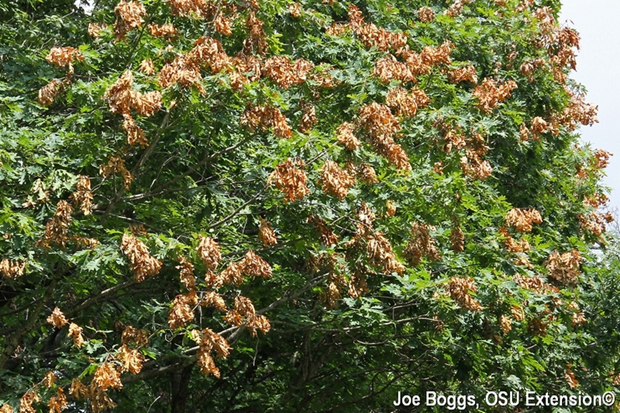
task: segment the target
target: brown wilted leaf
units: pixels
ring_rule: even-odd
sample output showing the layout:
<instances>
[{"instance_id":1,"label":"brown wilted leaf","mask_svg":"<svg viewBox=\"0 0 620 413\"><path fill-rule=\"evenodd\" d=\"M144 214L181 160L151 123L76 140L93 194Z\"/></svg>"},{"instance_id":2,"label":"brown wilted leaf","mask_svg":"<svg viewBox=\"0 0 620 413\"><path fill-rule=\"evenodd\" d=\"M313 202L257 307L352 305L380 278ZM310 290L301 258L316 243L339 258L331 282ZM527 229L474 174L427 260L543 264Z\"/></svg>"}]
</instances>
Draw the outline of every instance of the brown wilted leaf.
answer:
<instances>
[{"instance_id":1,"label":"brown wilted leaf","mask_svg":"<svg viewBox=\"0 0 620 413\"><path fill-rule=\"evenodd\" d=\"M525 314L523 310L520 306L516 305L512 305L511 308L511 313L513 317L516 321L523 321L525 318Z\"/></svg>"},{"instance_id":2,"label":"brown wilted leaf","mask_svg":"<svg viewBox=\"0 0 620 413\"><path fill-rule=\"evenodd\" d=\"M290 13L292 17L299 18L301 15L302 9L300 5L301 4L294 2L296 3L293 3L289 4L288 8L288 12Z\"/></svg>"},{"instance_id":3,"label":"brown wilted leaf","mask_svg":"<svg viewBox=\"0 0 620 413\"><path fill-rule=\"evenodd\" d=\"M375 64L372 75L379 78L382 83L389 83L393 80L397 80L404 83L416 80L408 65L405 63L398 61L392 54L387 55L389 56L378 59Z\"/></svg>"},{"instance_id":4,"label":"brown wilted leaf","mask_svg":"<svg viewBox=\"0 0 620 413\"><path fill-rule=\"evenodd\" d=\"M93 22L89 23L87 31L89 35L90 36L96 39L100 37L100 32L108 28L108 25L105 23L100 23Z\"/></svg>"},{"instance_id":5,"label":"brown wilted leaf","mask_svg":"<svg viewBox=\"0 0 620 413\"><path fill-rule=\"evenodd\" d=\"M200 335L200 339L199 343L201 351L210 352L215 351L218 358L226 358L229 354L231 349L232 349L224 337L217 333L207 328L205 328Z\"/></svg>"},{"instance_id":6,"label":"brown wilted leaf","mask_svg":"<svg viewBox=\"0 0 620 413\"><path fill-rule=\"evenodd\" d=\"M202 0L167 0L172 10L172 14L176 16L189 17L212 18L214 11L213 3Z\"/></svg>"},{"instance_id":7,"label":"brown wilted leaf","mask_svg":"<svg viewBox=\"0 0 620 413\"><path fill-rule=\"evenodd\" d=\"M196 250L197 250L199 256L208 270L215 271L219 265L221 259L221 255L220 248L216 241L212 238L199 235L200 242Z\"/></svg>"},{"instance_id":8,"label":"brown wilted leaf","mask_svg":"<svg viewBox=\"0 0 620 413\"><path fill-rule=\"evenodd\" d=\"M254 306L252 302L249 298L242 296L237 296L235 299L235 310L242 316L248 318L256 316L256 312Z\"/></svg>"},{"instance_id":9,"label":"brown wilted leaf","mask_svg":"<svg viewBox=\"0 0 620 413\"><path fill-rule=\"evenodd\" d=\"M476 85L478 81L475 67L471 65L467 65L469 66L462 67L449 72L448 76L451 83L455 83L454 84L467 81L472 83Z\"/></svg>"},{"instance_id":10,"label":"brown wilted leaf","mask_svg":"<svg viewBox=\"0 0 620 413\"><path fill-rule=\"evenodd\" d=\"M129 325L128 325L124 327L121 337L121 343L124 344L128 344L134 338L136 334L136 330L133 326ZM122 323L119 327L119 329L122 328Z\"/></svg>"},{"instance_id":11,"label":"brown wilted leaf","mask_svg":"<svg viewBox=\"0 0 620 413\"><path fill-rule=\"evenodd\" d=\"M451 277L447 286L452 299L456 301L460 306L470 311L479 311L483 309L480 303L471 296L469 293L477 291L477 287L471 277Z\"/></svg>"},{"instance_id":12,"label":"brown wilted leaf","mask_svg":"<svg viewBox=\"0 0 620 413\"><path fill-rule=\"evenodd\" d=\"M118 389L122 389L123 387L122 381L120 379L120 374L113 364L109 362L104 362L99 365L95 371L94 376L91 382L91 397L93 396L92 393L93 386L104 391L110 388Z\"/></svg>"},{"instance_id":13,"label":"brown wilted leaf","mask_svg":"<svg viewBox=\"0 0 620 413\"><path fill-rule=\"evenodd\" d=\"M391 217L395 215L396 211L396 205L393 201L389 200L386 203L386 216Z\"/></svg>"},{"instance_id":14,"label":"brown wilted leaf","mask_svg":"<svg viewBox=\"0 0 620 413\"><path fill-rule=\"evenodd\" d=\"M128 372L132 374L137 374L141 371L143 363L145 359L144 355L141 354L139 350L128 347L127 344L123 344L119 349L115 357L121 364L121 368L123 372Z\"/></svg>"},{"instance_id":15,"label":"brown wilted leaf","mask_svg":"<svg viewBox=\"0 0 620 413\"><path fill-rule=\"evenodd\" d=\"M375 47L384 52L390 50L398 50L404 48L407 44L407 38L406 34L392 32L383 28L378 28L374 23L364 23L364 18L360 10L356 6L351 4L349 7L349 23L344 27L352 30L363 44L368 48Z\"/></svg>"},{"instance_id":16,"label":"brown wilted leaf","mask_svg":"<svg viewBox=\"0 0 620 413\"><path fill-rule=\"evenodd\" d=\"M389 163L402 170L409 172L412 168L410 164L408 155L401 146L395 143L393 137L400 129L400 125L398 121L391 112L388 106L374 102L361 108L360 113L359 123L368 134L370 142L374 147L376 152L386 157Z\"/></svg>"},{"instance_id":17,"label":"brown wilted leaf","mask_svg":"<svg viewBox=\"0 0 620 413\"><path fill-rule=\"evenodd\" d=\"M404 252L405 257L412 266L418 265L421 261L422 257L426 256L432 260L440 260L441 256L435 244L435 240L430 236L429 229L425 224L420 224L416 222L412 225L411 234L412 236Z\"/></svg>"},{"instance_id":18,"label":"brown wilted leaf","mask_svg":"<svg viewBox=\"0 0 620 413\"><path fill-rule=\"evenodd\" d=\"M520 137L521 141L528 141L532 135L530 130L529 130L525 124L521 124L520 129Z\"/></svg>"},{"instance_id":19,"label":"brown wilted leaf","mask_svg":"<svg viewBox=\"0 0 620 413\"><path fill-rule=\"evenodd\" d=\"M315 106L311 104L305 103L303 106L303 111L301 119L299 123L299 132L306 133L314 127L318 122L316 114Z\"/></svg>"},{"instance_id":20,"label":"brown wilted leaf","mask_svg":"<svg viewBox=\"0 0 620 413\"><path fill-rule=\"evenodd\" d=\"M201 301L200 300L200 305L207 307L213 307L219 309L223 311L227 311L227 307L224 300L222 296L214 291L207 291L204 295Z\"/></svg>"},{"instance_id":21,"label":"brown wilted leaf","mask_svg":"<svg viewBox=\"0 0 620 413\"><path fill-rule=\"evenodd\" d=\"M259 230L259 238L265 247L277 244L277 240L275 232L269 223L262 218L260 218L261 224Z\"/></svg>"},{"instance_id":22,"label":"brown wilted leaf","mask_svg":"<svg viewBox=\"0 0 620 413\"><path fill-rule=\"evenodd\" d=\"M245 23L249 33L249 37L243 42L243 52L247 55L251 55L255 53L262 56L268 51L268 45L266 41L266 35L263 28L264 23L256 17L255 12L252 10L246 19Z\"/></svg>"},{"instance_id":23,"label":"brown wilted leaf","mask_svg":"<svg viewBox=\"0 0 620 413\"><path fill-rule=\"evenodd\" d=\"M512 327L510 318L505 315L502 314L500 317L500 327L502 330L504 334L505 334L512 330Z\"/></svg>"},{"instance_id":24,"label":"brown wilted leaf","mask_svg":"<svg viewBox=\"0 0 620 413\"><path fill-rule=\"evenodd\" d=\"M160 87L167 88L176 83L181 87L186 88L195 87L203 96L206 92L202 83L202 78L199 65L192 59L187 56L182 55L177 57L171 62L165 64L158 74L158 83Z\"/></svg>"},{"instance_id":25,"label":"brown wilted leaf","mask_svg":"<svg viewBox=\"0 0 620 413\"><path fill-rule=\"evenodd\" d=\"M285 201L293 202L309 194L310 192L307 186L307 176L304 170L302 168L306 165L302 160L288 160L277 166L275 170L271 173L268 179L268 184L274 183L279 190L285 194Z\"/></svg>"},{"instance_id":26,"label":"brown wilted leaf","mask_svg":"<svg viewBox=\"0 0 620 413\"><path fill-rule=\"evenodd\" d=\"M576 284L580 273L580 264L583 259L577 249L560 254L556 249L549 257L546 266L550 276L559 282L565 285Z\"/></svg>"},{"instance_id":27,"label":"brown wilted leaf","mask_svg":"<svg viewBox=\"0 0 620 413\"><path fill-rule=\"evenodd\" d=\"M511 236L506 228L502 227L499 231L504 239L503 243L506 249L510 252L517 253L521 253L529 251L530 247L529 242L524 238L520 239L518 243L512 236Z\"/></svg>"},{"instance_id":28,"label":"brown wilted leaf","mask_svg":"<svg viewBox=\"0 0 620 413\"><path fill-rule=\"evenodd\" d=\"M60 329L65 325L69 322L68 321L62 312L58 307L55 307L51 315L47 318L47 322L57 328Z\"/></svg>"},{"instance_id":29,"label":"brown wilted leaf","mask_svg":"<svg viewBox=\"0 0 620 413\"><path fill-rule=\"evenodd\" d=\"M540 294L557 292L555 291L558 289L546 283L538 276L527 277L517 274L512 278L517 284L523 288L527 288Z\"/></svg>"},{"instance_id":30,"label":"brown wilted leaf","mask_svg":"<svg viewBox=\"0 0 620 413\"><path fill-rule=\"evenodd\" d=\"M188 290L195 289L196 285L196 280L194 276L194 267L192 263L187 261L187 257L181 256L179 261L180 265L174 267L180 270L180 278L181 282Z\"/></svg>"},{"instance_id":31,"label":"brown wilted leaf","mask_svg":"<svg viewBox=\"0 0 620 413\"><path fill-rule=\"evenodd\" d=\"M76 190L71 196L71 197L75 205L76 203L85 216L92 214L93 205L92 203L93 195L91 191L90 178L82 175L77 175L78 181L76 184Z\"/></svg>"},{"instance_id":32,"label":"brown wilted leaf","mask_svg":"<svg viewBox=\"0 0 620 413\"><path fill-rule=\"evenodd\" d=\"M398 121L391 112L388 106L373 102L362 107L360 111L360 123L372 138L379 141L385 137L392 136L401 129Z\"/></svg>"},{"instance_id":33,"label":"brown wilted leaf","mask_svg":"<svg viewBox=\"0 0 620 413\"><path fill-rule=\"evenodd\" d=\"M124 114L125 113L129 113L132 106L133 106L134 96L132 93L133 76L130 70L126 70L112 86L105 92L104 97L108 102L111 112Z\"/></svg>"},{"instance_id":34,"label":"brown wilted leaf","mask_svg":"<svg viewBox=\"0 0 620 413\"><path fill-rule=\"evenodd\" d=\"M122 178L125 189L129 189L133 180L133 177L129 170L125 167L125 160L118 156L111 156L109 159L107 164L100 165L99 171L101 176L105 179L110 175L116 173L120 173Z\"/></svg>"},{"instance_id":35,"label":"brown wilted leaf","mask_svg":"<svg viewBox=\"0 0 620 413\"><path fill-rule=\"evenodd\" d=\"M215 363L209 352L199 350L197 353L197 363L200 368L201 372L206 376L210 374L219 379L220 377L220 372Z\"/></svg>"},{"instance_id":36,"label":"brown wilted leaf","mask_svg":"<svg viewBox=\"0 0 620 413\"><path fill-rule=\"evenodd\" d=\"M608 166L610 157L614 155L613 154L607 151L601 149L597 149L594 153L593 160L592 165L593 163L593 168L600 170L604 169Z\"/></svg>"},{"instance_id":37,"label":"brown wilted leaf","mask_svg":"<svg viewBox=\"0 0 620 413\"><path fill-rule=\"evenodd\" d=\"M577 326L583 324L587 321L583 312L584 311L579 311L574 313L573 313L571 319L572 317L571 323L573 326Z\"/></svg>"},{"instance_id":38,"label":"brown wilted leaf","mask_svg":"<svg viewBox=\"0 0 620 413\"><path fill-rule=\"evenodd\" d=\"M531 121L530 128L533 134L535 140L539 140L540 138L540 134L549 131L549 125L547 121L546 121L541 117L534 117Z\"/></svg>"},{"instance_id":39,"label":"brown wilted leaf","mask_svg":"<svg viewBox=\"0 0 620 413\"><path fill-rule=\"evenodd\" d=\"M54 79L38 91L38 102L42 105L46 107L52 105L55 99L59 92L60 88L62 84L55 79Z\"/></svg>"},{"instance_id":40,"label":"brown wilted leaf","mask_svg":"<svg viewBox=\"0 0 620 413\"><path fill-rule=\"evenodd\" d=\"M465 237L463 232L459 225L455 223L452 228L450 236L451 246L452 250L456 252L460 252L464 251L464 241Z\"/></svg>"},{"instance_id":41,"label":"brown wilted leaf","mask_svg":"<svg viewBox=\"0 0 620 413\"><path fill-rule=\"evenodd\" d=\"M491 164L488 161L481 158L478 153L475 152L468 149L466 152L467 156L462 156L460 160L460 164L464 175L470 175L478 179L483 180L487 179L491 175L493 171Z\"/></svg>"},{"instance_id":42,"label":"brown wilted leaf","mask_svg":"<svg viewBox=\"0 0 620 413\"><path fill-rule=\"evenodd\" d=\"M432 46L428 46L424 47L420 54L423 64L430 66L434 66L440 64L450 65L452 62L450 55L451 51L455 49L455 46L449 40L445 40L441 45L436 47Z\"/></svg>"},{"instance_id":43,"label":"brown wilted leaf","mask_svg":"<svg viewBox=\"0 0 620 413\"><path fill-rule=\"evenodd\" d=\"M154 257L150 255L147 246L133 235L124 233L121 242L121 250L129 259L134 278L137 282L141 282L149 276L152 276L158 274L161 268L162 263Z\"/></svg>"},{"instance_id":44,"label":"brown wilted leaf","mask_svg":"<svg viewBox=\"0 0 620 413\"><path fill-rule=\"evenodd\" d=\"M248 318L246 322L246 326L254 338L257 334L256 331L259 330L266 334L271 328L269 320L263 315L256 315L258 316Z\"/></svg>"},{"instance_id":45,"label":"brown wilted leaf","mask_svg":"<svg viewBox=\"0 0 620 413\"><path fill-rule=\"evenodd\" d=\"M135 28L139 28L144 21L143 17L147 14L144 6L136 1L129 1L121 0L114 10L118 16L114 25L114 32L116 41L125 40L127 33Z\"/></svg>"},{"instance_id":46,"label":"brown wilted leaf","mask_svg":"<svg viewBox=\"0 0 620 413\"><path fill-rule=\"evenodd\" d=\"M112 399L108 396L106 391L91 382L89 391L90 391L91 406L93 413L97 413L102 412L106 410L115 408L117 406Z\"/></svg>"},{"instance_id":47,"label":"brown wilted leaf","mask_svg":"<svg viewBox=\"0 0 620 413\"><path fill-rule=\"evenodd\" d=\"M140 329L136 331L136 332L134 340L135 344L139 347L145 347L148 345L149 339L149 331L145 329Z\"/></svg>"},{"instance_id":48,"label":"brown wilted leaf","mask_svg":"<svg viewBox=\"0 0 620 413\"><path fill-rule=\"evenodd\" d=\"M468 4L472 2L474 0L454 0L454 2L450 5L448 9L444 11L444 14L450 17L456 17L460 15L463 11L464 4Z\"/></svg>"},{"instance_id":49,"label":"brown wilted leaf","mask_svg":"<svg viewBox=\"0 0 620 413\"><path fill-rule=\"evenodd\" d=\"M364 272L357 269L355 273L351 276L348 285L348 294L353 298L357 298L361 296L368 291L367 278L365 272L368 269L364 268Z\"/></svg>"},{"instance_id":50,"label":"brown wilted leaf","mask_svg":"<svg viewBox=\"0 0 620 413\"><path fill-rule=\"evenodd\" d=\"M57 395L51 397L48 402L48 406L50 409L50 413L60 413L68 407L67 399L62 388L58 386Z\"/></svg>"},{"instance_id":51,"label":"brown wilted leaf","mask_svg":"<svg viewBox=\"0 0 620 413\"><path fill-rule=\"evenodd\" d=\"M423 7L418 10L418 17L423 23L427 23L431 21L435 18L435 12L429 7Z\"/></svg>"},{"instance_id":52,"label":"brown wilted leaf","mask_svg":"<svg viewBox=\"0 0 620 413\"><path fill-rule=\"evenodd\" d=\"M261 76L262 72L261 63L260 59L253 56L244 54L243 52L239 52L232 60L232 62L235 68L240 75L243 74L243 78L248 82L253 82L258 80Z\"/></svg>"},{"instance_id":53,"label":"brown wilted leaf","mask_svg":"<svg viewBox=\"0 0 620 413\"><path fill-rule=\"evenodd\" d=\"M349 189L354 185L355 181L354 177L350 176L347 172L341 169L337 163L331 160L327 160L324 164L321 170L322 184L322 188L325 193L336 195L341 200L345 199Z\"/></svg>"},{"instance_id":54,"label":"brown wilted leaf","mask_svg":"<svg viewBox=\"0 0 620 413\"><path fill-rule=\"evenodd\" d=\"M303 59L299 59L293 62L287 57L283 56L275 56L266 60L262 67L262 73L279 86L286 89L293 85L298 85L302 83L306 80L308 75L314 67L312 63Z\"/></svg>"},{"instance_id":55,"label":"brown wilted leaf","mask_svg":"<svg viewBox=\"0 0 620 413\"><path fill-rule=\"evenodd\" d=\"M44 235L37 243L39 245L45 248L50 248L51 245L57 245L64 247L66 242L68 239L68 230L72 219L71 215L73 211L72 207L67 201L62 200L58 202L54 217L46 224Z\"/></svg>"},{"instance_id":56,"label":"brown wilted leaf","mask_svg":"<svg viewBox=\"0 0 620 413\"><path fill-rule=\"evenodd\" d=\"M154 74L156 70L155 69L153 62L150 58L145 58L141 63L138 70L143 73L150 76Z\"/></svg>"},{"instance_id":57,"label":"brown wilted leaf","mask_svg":"<svg viewBox=\"0 0 620 413\"><path fill-rule=\"evenodd\" d=\"M90 393L88 388L78 379L74 378L72 381L69 393L71 395L76 399L80 400L85 399L90 397Z\"/></svg>"},{"instance_id":58,"label":"brown wilted leaf","mask_svg":"<svg viewBox=\"0 0 620 413\"><path fill-rule=\"evenodd\" d=\"M190 305L192 298L188 295L177 295L174 300L169 312L168 321L170 328L175 329L181 327L185 327L188 322L192 321L195 317L193 309Z\"/></svg>"},{"instance_id":59,"label":"brown wilted leaf","mask_svg":"<svg viewBox=\"0 0 620 413\"><path fill-rule=\"evenodd\" d=\"M366 239L367 242L366 247L367 254L372 265L381 267L383 272L387 274L395 273L402 274L405 269L404 265L398 261L387 238L380 231L372 235L369 234Z\"/></svg>"},{"instance_id":60,"label":"brown wilted leaf","mask_svg":"<svg viewBox=\"0 0 620 413\"><path fill-rule=\"evenodd\" d=\"M407 92L405 89L398 87L389 90L386 97L386 104L395 111L398 116L406 116L411 117L415 115L418 107L417 103L417 99L415 95Z\"/></svg>"},{"instance_id":61,"label":"brown wilted leaf","mask_svg":"<svg viewBox=\"0 0 620 413\"><path fill-rule=\"evenodd\" d=\"M44 386L48 388L52 388L53 384L56 382L57 378L54 372L52 371L48 371L45 375L41 383Z\"/></svg>"},{"instance_id":62,"label":"brown wilted leaf","mask_svg":"<svg viewBox=\"0 0 620 413\"><path fill-rule=\"evenodd\" d=\"M75 347L79 348L83 345L84 341L84 339L82 334L83 330L82 327L81 327L74 323L70 323L68 333L72 337Z\"/></svg>"},{"instance_id":63,"label":"brown wilted leaf","mask_svg":"<svg viewBox=\"0 0 620 413\"><path fill-rule=\"evenodd\" d=\"M318 216L309 216L309 222L313 224L319 233L320 234L321 242L327 247L334 246L338 244L339 237L327 226L327 224L323 218Z\"/></svg>"},{"instance_id":64,"label":"brown wilted leaf","mask_svg":"<svg viewBox=\"0 0 620 413\"><path fill-rule=\"evenodd\" d=\"M148 30L153 37L172 37L177 34L177 30L172 24L168 23L160 26L155 23L150 23L148 26Z\"/></svg>"},{"instance_id":65,"label":"brown wilted leaf","mask_svg":"<svg viewBox=\"0 0 620 413\"><path fill-rule=\"evenodd\" d=\"M531 232L533 228L532 225L534 223L538 224L542 223L542 217L539 211L534 208L512 208L508 213L506 217L506 221L507 225L515 227L518 232Z\"/></svg>"},{"instance_id":66,"label":"brown wilted leaf","mask_svg":"<svg viewBox=\"0 0 620 413\"><path fill-rule=\"evenodd\" d=\"M421 89L417 87L414 87L410 89L410 93L415 97L417 106L419 108L423 108L427 106L430 102L430 99L425 92Z\"/></svg>"},{"instance_id":67,"label":"brown wilted leaf","mask_svg":"<svg viewBox=\"0 0 620 413\"><path fill-rule=\"evenodd\" d=\"M36 413L36 410L31 406L35 402L40 402L41 398L35 388L27 391L20 399L20 404L19 413Z\"/></svg>"},{"instance_id":68,"label":"brown wilted leaf","mask_svg":"<svg viewBox=\"0 0 620 413\"><path fill-rule=\"evenodd\" d=\"M601 214L595 211L592 211L586 214L581 214L577 215L581 229L590 232L600 238L602 234L607 232L606 223L613 222L613 216L611 213Z\"/></svg>"},{"instance_id":69,"label":"brown wilted leaf","mask_svg":"<svg viewBox=\"0 0 620 413\"><path fill-rule=\"evenodd\" d=\"M256 130L259 126L264 131L271 127L272 127L275 135L284 138L289 138L293 136L292 131L288 123L286 116L283 115L279 109L268 105L263 106L258 106L250 107L244 111L240 120L240 124L247 127L251 131Z\"/></svg>"},{"instance_id":70,"label":"brown wilted leaf","mask_svg":"<svg viewBox=\"0 0 620 413\"><path fill-rule=\"evenodd\" d=\"M157 91L151 91L144 94L140 94L138 93L134 94L135 98L133 102L133 108L137 111L139 115L147 117L153 116L153 114L161 109L162 104L161 97L162 97L161 92Z\"/></svg>"},{"instance_id":71,"label":"brown wilted leaf","mask_svg":"<svg viewBox=\"0 0 620 413\"><path fill-rule=\"evenodd\" d=\"M241 263L230 262L226 269L221 273L221 284L238 285L242 284L243 280L242 272L243 268ZM218 285L213 285L213 287L220 286Z\"/></svg>"},{"instance_id":72,"label":"brown wilted leaf","mask_svg":"<svg viewBox=\"0 0 620 413\"><path fill-rule=\"evenodd\" d=\"M26 263L17 261L11 261L7 259L0 260L0 273L5 277L12 279L16 279L23 276Z\"/></svg>"},{"instance_id":73,"label":"brown wilted leaf","mask_svg":"<svg viewBox=\"0 0 620 413\"><path fill-rule=\"evenodd\" d=\"M72 62L76 60L81 61L85 58L79 50L72 47L58 47L56 46L51 48L46 58L47 61L56 66L61 67L69 66L69 70L71 73Z\"/></svg>"},{"instance_id":74,"label":"brown wilted leaf","mask_svg":"<svg viewBox=\"0 0 620 413\"><path fill-rule=\"evenodd\" d=\"M239 263L242 273L246 274L251 276L258 277L268 278L272 276L272 269L268 262L263 259L257 255L254 251L250 250Z\"/></svg>"},{"instance_id":75,"label":"brown wilted leaf","mask_svg":"<svg viewBox=\"0 0 620 413\"><path fill-rule=\"evenodd\" d=\"M214 21L214 26L216 31L221 34L228 36L232 35L232 21L222 13L218 13Z\"/></svg>"},{"instance_id":76,"label":"brown wilted leaf","mask_svg":"<svg viewBox=\"0 0 620 413\"><path fill-rule=\"evenodd\" d=\"M477 105L480 110L485 113L490 113L502 102L503 102L511 96L511 91L517 88L517 84L513 80L498 84L494 79L488 78L484 78L481 85L480 85L475 88L472 94L478 101Z\"/></svg>"},{"instance_id":77,"label":"brown wilted leaf","mask_svg":"<svg viewBox=\"0 0 620 413\"><path fill-rule=\"evenodd\" d=\"M334 281L328 283L327 289L323 292L321 296L322 300L327 308L328 309L334 309L338 308L337 301L342 297L341 292L339 287Z\"/></svg>"},{"instance_id":78,"label":"brown wilted leaf","mask_svg":"<svg viewBox=\"0 0 620 413\"><path fill-rule=\"evenodd\" d=\"M361 165L360 164L359 171L360 179L364 182L368 183L369 184L378 183L379 181L376 175L376 173L374 169L371 165L365 163Z\"/></svg>"},{"instance_id":79,"label":"brown wilted leaf","mask_svg":"<svg viewBox=\"0 0 620 413\"><path fill-rule=\"evenodd\" d=\"M565 371L564 376L567 383L569 387L573 389L578 387L579 386L579 382L576 378L573 372L569 367Z\"/></svg>"},{"instance_id":80,"label":"brown wilted leaf","mask_svg":"<svg viewBox=\"0 0 620 413\"><path fill-rule=\"evenodd\" d=\"M243 323L243 318L241 314L236 310L234 309L230 309L226 314L224 318L224 320L227 324L239 327L244 324Z\"/></svg>"},{"instance_id":81,"label":"brown wilted leaf","mask_svg":"<svg viewBox=\"0 0 620 413\"><path fill-rule=\"evenodd\" d=\"M444 166L442 162L438 161L433 164L433 171L438 174L442 175L443 174Z\"/></svg>"},{"instance_id":82,"label":"brown wilted leaf","mask_svg":"<svg viewBox=\"0 0 620 413\"><path fill-rule=\"evenodd\" d=\"M417 76L430 73L431 66L425 63L422 59L422 55L407 48L399 51L399 56L405 60L405 63L413 76Z\"/></svg>"},{"instance_id":83,"label":"brown wilted leaf","mask_svg":"<svg viewBox=\"0 0 620 413\"><path fill-rule=\"evenodd\" d=\"M349 150L355 150L361 146L361 143L357 137L355 137L353 133L354 129L354 125L349 122L344 122L336 128L336 133L338 142L344 146Z\"/></svg>"}]
</instances>

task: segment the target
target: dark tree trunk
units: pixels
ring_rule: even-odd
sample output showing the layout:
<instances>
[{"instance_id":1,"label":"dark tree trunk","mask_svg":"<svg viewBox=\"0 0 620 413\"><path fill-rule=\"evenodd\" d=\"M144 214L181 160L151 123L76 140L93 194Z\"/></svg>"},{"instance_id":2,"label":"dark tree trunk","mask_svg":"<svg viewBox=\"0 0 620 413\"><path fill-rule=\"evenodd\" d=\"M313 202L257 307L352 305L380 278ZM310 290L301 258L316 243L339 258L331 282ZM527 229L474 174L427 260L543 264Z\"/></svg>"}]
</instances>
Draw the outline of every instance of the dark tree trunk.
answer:
<instances>
[{"instance_id":1,"label":"dark tree trunk","mask_svg":"<svg viewBox=\"0 0 620 413\"><path fill-rule=\"evenodd\" d=\"M181 370L172 373L171 380L171 390L172 396L171 409L171 413L185 413L186 409L187 398L189 394L189 386L192 370L194 365L193 363Z\"/></svg>"}]
</instances>

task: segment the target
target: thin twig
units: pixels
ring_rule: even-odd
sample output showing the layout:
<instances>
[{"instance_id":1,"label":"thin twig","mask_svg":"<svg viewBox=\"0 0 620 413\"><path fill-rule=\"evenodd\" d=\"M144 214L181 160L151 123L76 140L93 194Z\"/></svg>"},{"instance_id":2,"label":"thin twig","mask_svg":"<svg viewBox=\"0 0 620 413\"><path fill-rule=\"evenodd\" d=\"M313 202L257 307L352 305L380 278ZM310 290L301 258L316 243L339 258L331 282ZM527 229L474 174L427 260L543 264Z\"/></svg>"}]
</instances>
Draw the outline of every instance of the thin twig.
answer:
<instances>
[{"instance_id":1,"label":"thin twig","mask_svg":"<svg viewBox=\"0 0 620 413\"><path fill-rule=\"evenodd\" d=\"M230 214L219 221L209 226L208 229L212 229L217 227L225 223L236 216L240 211L252 202L253 202L261 196L265 191L267 187L265 187L260 191L253 197L241 205L234 211Z\"/></svg>"}]
</instances>

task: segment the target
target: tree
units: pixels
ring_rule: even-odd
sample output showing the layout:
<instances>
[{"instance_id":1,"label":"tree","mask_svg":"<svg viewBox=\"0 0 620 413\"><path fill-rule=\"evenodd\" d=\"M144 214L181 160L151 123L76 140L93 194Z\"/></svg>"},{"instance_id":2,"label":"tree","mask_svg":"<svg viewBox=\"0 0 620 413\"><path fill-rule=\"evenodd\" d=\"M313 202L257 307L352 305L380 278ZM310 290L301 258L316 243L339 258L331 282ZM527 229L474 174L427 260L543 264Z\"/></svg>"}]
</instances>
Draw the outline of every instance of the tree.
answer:
<instances>
[{"instance_id":1,"label":"tree","mask_svg":"<svg viewBox=\"0 0 620 413\"><path fill-rule=\"evenodd\" d=\"M588 249L594 243L613 243L604 233L606 217L596 211L606 200L599 181L610 154L581 145L575 126L595 123L596 108L584 102L584 89L568 78L580 40L576 30L557 25L558 1L528 0L427 1L283 2L174 0L135 2L100 0L89 15L75 9L62 18L12 3L1 11L11 18L2 30L0 86L2 208L0 365L2 412L69 409L82 410L261 411L388 411L398 392L476 395L481 404L487 391L502 389L559 394L603 394L620 381L616 310L609 294L617 284L613 266L601 266Z\"/></svg>"}]
</instances>

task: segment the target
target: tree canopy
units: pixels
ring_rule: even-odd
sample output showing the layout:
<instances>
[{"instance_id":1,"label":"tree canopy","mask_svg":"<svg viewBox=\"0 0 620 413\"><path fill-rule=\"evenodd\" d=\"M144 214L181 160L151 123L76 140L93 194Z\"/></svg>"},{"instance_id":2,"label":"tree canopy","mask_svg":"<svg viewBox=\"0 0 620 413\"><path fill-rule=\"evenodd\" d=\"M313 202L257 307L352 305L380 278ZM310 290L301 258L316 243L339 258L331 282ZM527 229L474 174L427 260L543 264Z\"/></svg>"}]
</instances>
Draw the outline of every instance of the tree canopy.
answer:
<instances>
[{"instance_id":1,"label":"tree canopy","mask_svg":"<svg viewBox=\"0 0 620 413\"><path fill-rule=\"evenodd\" d=\"M88 13L69 1L11 0L0 5L0 254L0 412L70 411L275 412L331 412L392 411L397 392L483 395L488 391L528 390L558 394L601 394L620 385L618 249L604 227L611 217L597 211L608 200L599 182L611 154L582 144L577 127L596 123L596 107L585 102L585 89L570 79L579 46L579 33L558 23L559 0L354 0L248 0L98 0Z\"/></svg>"}]
</instances>

